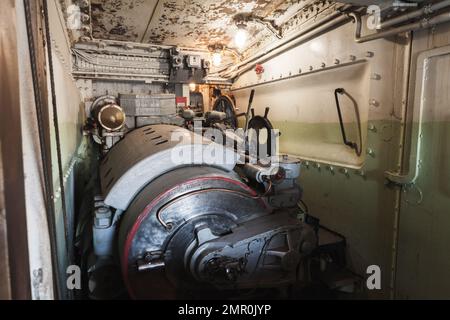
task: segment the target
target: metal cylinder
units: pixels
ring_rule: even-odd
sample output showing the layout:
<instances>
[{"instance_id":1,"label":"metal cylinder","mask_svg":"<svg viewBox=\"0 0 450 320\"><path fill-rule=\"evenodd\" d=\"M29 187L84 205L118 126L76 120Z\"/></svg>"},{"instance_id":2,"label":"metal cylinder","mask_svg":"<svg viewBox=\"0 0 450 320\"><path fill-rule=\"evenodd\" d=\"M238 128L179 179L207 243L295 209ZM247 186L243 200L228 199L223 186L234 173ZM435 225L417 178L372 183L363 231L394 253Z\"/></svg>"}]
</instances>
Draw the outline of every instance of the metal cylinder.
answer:
<instances>
[{"instance_id":1,"label":"metal cylinder","mask_svg":"<svg viewBox=\"0 0 450 320\"><path fill-rule=\"evenodd\" d=\"M386 29L400 24L401 23L420 17L426 14L429 14L450 6L450 0L445 0L431 5L427 5L419 9L391 19L384 21L380 23L380 29Z\"/></svg>"},{"instance_id":2,"label":"metal cylinder","mask_svg":"<svg viewBox=\"0 0 450 320\"><path fill-rule=\"evenodd\" d=\"M276 183L281 181L285 178L286 174L283 168L279 166L273 166L267 167L259 166L252 164L248 163L242 166L244 174L249 178L259 183L271 182Z\"/></svg>"},{"instance_id":3,"label":"metal cylinder","mask_svg":"<svg viewBox=\"0 0 450 320\"><path fill-rule=\"evenodd\" d=\"M226 119L227 118L227 114L224 112L215 111L211 111L206 114L207 119L211 121L222 121Z\"/></svg>"},{"instance_id":4,"label":"metal cylinder","mask_svg":"<svg viewBox=\"0 0 450 320\"><path fill-rule=\"evenodd\" d=\"M195 112L193 110L189 109L186 109L182 111L182 118L186 120L193 120L195 117Z\"/></svg>"}]
</instances>

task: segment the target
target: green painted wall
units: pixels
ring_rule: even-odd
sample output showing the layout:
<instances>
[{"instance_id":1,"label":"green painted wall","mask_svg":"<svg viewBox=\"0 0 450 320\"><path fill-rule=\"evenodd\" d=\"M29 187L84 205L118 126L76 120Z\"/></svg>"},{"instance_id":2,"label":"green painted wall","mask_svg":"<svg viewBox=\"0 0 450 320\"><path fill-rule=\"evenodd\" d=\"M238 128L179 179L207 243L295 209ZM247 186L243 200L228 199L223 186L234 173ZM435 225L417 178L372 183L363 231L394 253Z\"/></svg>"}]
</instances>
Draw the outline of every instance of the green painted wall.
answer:
<instances>
[{"instance_id":1,"label":"green painted wall","mask_svg":"<svg viewBox=\"0 0 450 320\"><path fill-rule=\"evenodd\" d=\"M256 87L255 109L257 114L262 114L265 107L271 107L269 117L276 128L281 130L280 151L305 159L299 182L304 189L304 197L312 214L320 218L323 224L347 237L349 267L363 276L368 265L380 265L382 272L382 291L365 292L368 298L450 298L450 178L450 55L442 56L426 66L425 93L422 97L424 109L420 174L414 186L401 187L389 184L385 177L386 170L407 172L411 138L412 113L417 104L415 98L417 60L421 52L450 45L450 23L434 28L415 32L411 42L411 63L403 63L408 56L408 40L402 37L359 44L353 42L353 28L351 23L299 46L264 64L267 73L262 78L279 77L297 69L307 70L311 65L315 70L322 62L328 66L335 57L344 62L349 53L359 58L372 51L373 57L367 60L365 69L329 72L319 72L314 76L303 76L304 81L294 79ZM361 158L350 157L351 151L342 146L338 122L332 121L335 110L332 102L327 102L332 90L338 86L353 88L363 115L364 152ZM249 71L237 81L234 87L239 109L245 111L250 89L238 89L262 81ZM405 83L404 70L410 64L409 85ZM371 80L369 87L363 85L368 73ZM406 140L403 142L403 122L406 122ZM405 87L409 87L408 98L404 99ZM374 98L378 104L368 104ZM346 126L354 126L351 121Z\"/></svg>"},{"instance_id":2,"label":"green painted wall","mask_svg":"<svg viewBox=\"0 0 450 320\"><path fill-rule=\"evenodd\" d=\"M420 97L420 101L423 105L423 115L424 121L422 126L419 176L414 186L403 190L402 197L399 228L398 263L396 288L398 298L421 299L450 299L450 253L449 249L450 237L450 45L450 24L438 26L434 31L424 30L417 33L413 48L413 61L418 60L420 55L435 50L439 50L439 55L429 58L424 69L423 91ZM417 94L417 89L412 88L410 100ZM412 72L412 77L416 78L416 74Z\"/></svg>"},{"instance_id":3,"label":"green painted wall","mask_svg":"<svg viewBox=\"0 0 450 320\"><path fill-rule=\"evenodd\" d=\"M444 122L432 122L423 124L422 164L419 176L415 186L405 189L402 197L400 221L400 235L398 253L399 262L397 280L398 298L423 299L450 299L450 251L449 247L450 241L450 122Z\"/></svg>"}]
</instances>

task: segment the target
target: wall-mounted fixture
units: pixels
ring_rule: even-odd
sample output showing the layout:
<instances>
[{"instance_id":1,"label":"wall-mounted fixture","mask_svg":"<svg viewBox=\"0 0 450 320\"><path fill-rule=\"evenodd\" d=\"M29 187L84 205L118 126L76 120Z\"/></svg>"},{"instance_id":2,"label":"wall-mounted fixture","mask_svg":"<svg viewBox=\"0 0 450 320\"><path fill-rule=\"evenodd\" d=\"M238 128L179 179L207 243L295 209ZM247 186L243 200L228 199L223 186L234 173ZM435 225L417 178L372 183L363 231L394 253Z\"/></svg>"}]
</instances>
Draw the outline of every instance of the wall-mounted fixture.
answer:
<instances>
[{"instance_id":1,"label":"wall-mounted fixture","mask_svg":"<svg viewBox=\"0 0 450 320\"><path fill-rule=\"evenodd\" d=\"M208 75L211 65L211 63L208 58L204 59L201 55L193 54L189 52L182 52L179 48L175 47L170 49L169 54L170 52L169 78L169 82L174 83L179 83L188 84L192 82L197 84L205 82L204 78Z\"/></svg>"},{"instance_id":2,"label":"wall-mounted fixture","mask_svg":"<svg viewBox=\"0 0 450 320\"><path fill-rule=\"evenodd\" d=\"M191 92L195 92L197 87L196 83L194 82L190 82L189 84L189 88Z\"/></svg>"},{"instance_id":3,"label":"wall-mounted fixture","mask_svg":"<svg viewBox=\"0 0 450 320\"><path fill-rule=\"evenodd\" d=\"M245 46L249 37L248 30L247 32L247 27L246 23L242 22L241 22L237 24L238 31L236 32L234 40L236 47L240 50L242 50Z\"/></svg>"},{"instance_id":4,"label":"wall-mounted fixture","mask_svg":"<svg viewBox=\"0 0 450 320\"><path fill-rule=\"evenodd\" d=\"M275 36L280 39L282 38L282 30L276 25L274 21L270 20L266 20L265 18L256 16L251 13L241 13L234 16L233 20L238 30L235 35L234 40L235 45L239 50L243 50L250 36L247 27L249 22L253 22L261 24Z\"/></svg>"},{"instance_id":5,"label":"wall-mounted fixture","mask_svg":"<svg viewBox=\"0 0 450 320\"><path fill-rule=\"evenodd\" d=\"M225 48L225 47L223 44L217 43L216 44L207 46L209 51L210 51L211 55L211 62L214 67L220 67L222 63L223 52Z\"/></svg>"}]
</instances>

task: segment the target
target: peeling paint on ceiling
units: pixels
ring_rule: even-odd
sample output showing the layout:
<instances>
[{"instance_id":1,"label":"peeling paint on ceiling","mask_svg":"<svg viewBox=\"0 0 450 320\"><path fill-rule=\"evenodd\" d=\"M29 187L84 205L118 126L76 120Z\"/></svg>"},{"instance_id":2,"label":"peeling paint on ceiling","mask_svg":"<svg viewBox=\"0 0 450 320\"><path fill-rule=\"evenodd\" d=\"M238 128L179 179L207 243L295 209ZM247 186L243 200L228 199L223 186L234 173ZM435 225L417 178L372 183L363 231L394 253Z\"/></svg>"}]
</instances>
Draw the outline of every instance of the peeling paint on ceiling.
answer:
<instances>
[{"instance_id":1,"label":"peeling paint on ceiling","mask_svg":"<svg viewBox=\"0 0 450 320\"><path fill-rule=\"evenodd\" d=\"M209 44L221 43L233 49L233 37L237 29L232 20L235 14L249 12L272 21L282 21L285 15L291 14L292 6L302 7L314 1L308 0L113 0L109 1L97 0L91 0L92 34L94 38L99 39L159 44L206 49ZM249 24L248 29L254 43L273 35L261 24Z\"/></svg>"},{"instance_id":2,"label":"peeling paint on ceiling","mask_svg":"<svg viewBox=\"0 0 450 320\"><path fill-rule=\"evenodd\" d=\"M155 8L157 1L141 0L113 0L109 1L95 0L91 0L91 7L92 32L94 37L100 39L104 39L125 41L140 42L138 38L142 37L145 31L151 14Z\"/></svg>"},{"instance_id":3,"label":"peeling paint on ceiling","mask_svg":"<svg viewBox=\"0 0 450 320\"><path fill-rule=\"evenodd\" d=\"M249 22L247 26L250 36L247 46L240 53L241 58L261 50L266 46L278 40L277 35L281 34L286 35L309 24L316 17L324 12L330 12L337 9L345 3L362 5L370 2L359 0L341 0L337 1L329 0L107 0L78 0L78 3L86 3L82 7L84 15L89 15L85 20L83 28L72 32L74 41L87 42L93 40L105 40L122 41L138 43L166 45L205 50L211 45L219 43L230 49L236 49L233 39L237 31L233 18L236 14L250 13L271 26L265 25L256 21ZM373 3L383 4L390 1L384 0L373 0ZM74 0L59 0L67 6ZM388 17L397 14L389 11L384 14Z\"/></svg>"}]
</instances>

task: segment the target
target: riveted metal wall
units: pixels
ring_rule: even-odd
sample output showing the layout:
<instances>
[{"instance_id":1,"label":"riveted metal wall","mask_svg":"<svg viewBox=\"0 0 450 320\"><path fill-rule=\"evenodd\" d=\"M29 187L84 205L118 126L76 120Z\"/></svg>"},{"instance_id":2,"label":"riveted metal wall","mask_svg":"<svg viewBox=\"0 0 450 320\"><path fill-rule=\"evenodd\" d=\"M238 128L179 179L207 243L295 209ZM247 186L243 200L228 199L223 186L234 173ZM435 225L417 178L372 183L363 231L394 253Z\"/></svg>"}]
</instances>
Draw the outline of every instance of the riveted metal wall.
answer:
<instances>
[{"instance_id":1,"label":"riveted metal wall","mask_svg":"<svg viewBox=\"0 0 450 320\"><path fill-rule=\"evenodd\" d=\"M409 104L411 109L423 106L422 130L419 135L421 150L419 158L419 175L414 185L404 189L401 203L399 231L397 283L397 297L415 299L450 299L450 257L448 246L450 239L450 114L450 24L445 24L432 29L416 32L414 36L411 79L415 79L415 84L421 84L421 92L417 92L416 86L412 84ZM424 62L425 66L420 77L417 67ZM413 122L411 129L420 124ZM416 101L415 96L419 95L420 99ZM408 141L409 145L417 141Z\"/></svg>"},{"instance_id":2,"label":"riveted metal wall","mask_svg":"<svg viewBox=\"0 0 450 320\"><path fill-rule=\"evenodd\" d=\"M266 107L271 107L269 117L275 127L281 129L280 151L303 159L302 174L300 180L311 214L321 219L322 224L346 236L348 241L349 268L364 277L368 266L379 265L382 271L382 290L369 292L369 296L377 298L389 298L393 292L393 281L395 274L395 236L398 189L386 186L385 171L399 169L399 158L402 150L401 141L401 122L404 106L401 99L405 84L403 72L407 55L407 39L400 37L388 40L379 40L363 44L356 44L353 39L354 25L349 23L301 45L263 64L265 71L260 77L253 70L239 77L233 87L239 109L245 110L250 89L254 87L257 91L253 105L257 114L263 114ZM362 129L362 153L359 157L353 150L343 144L334 96L335 88L344 88L354 100L342 98L344 122L351 140L359 144L358 121Z\"/></svg>"}]
</instances>

